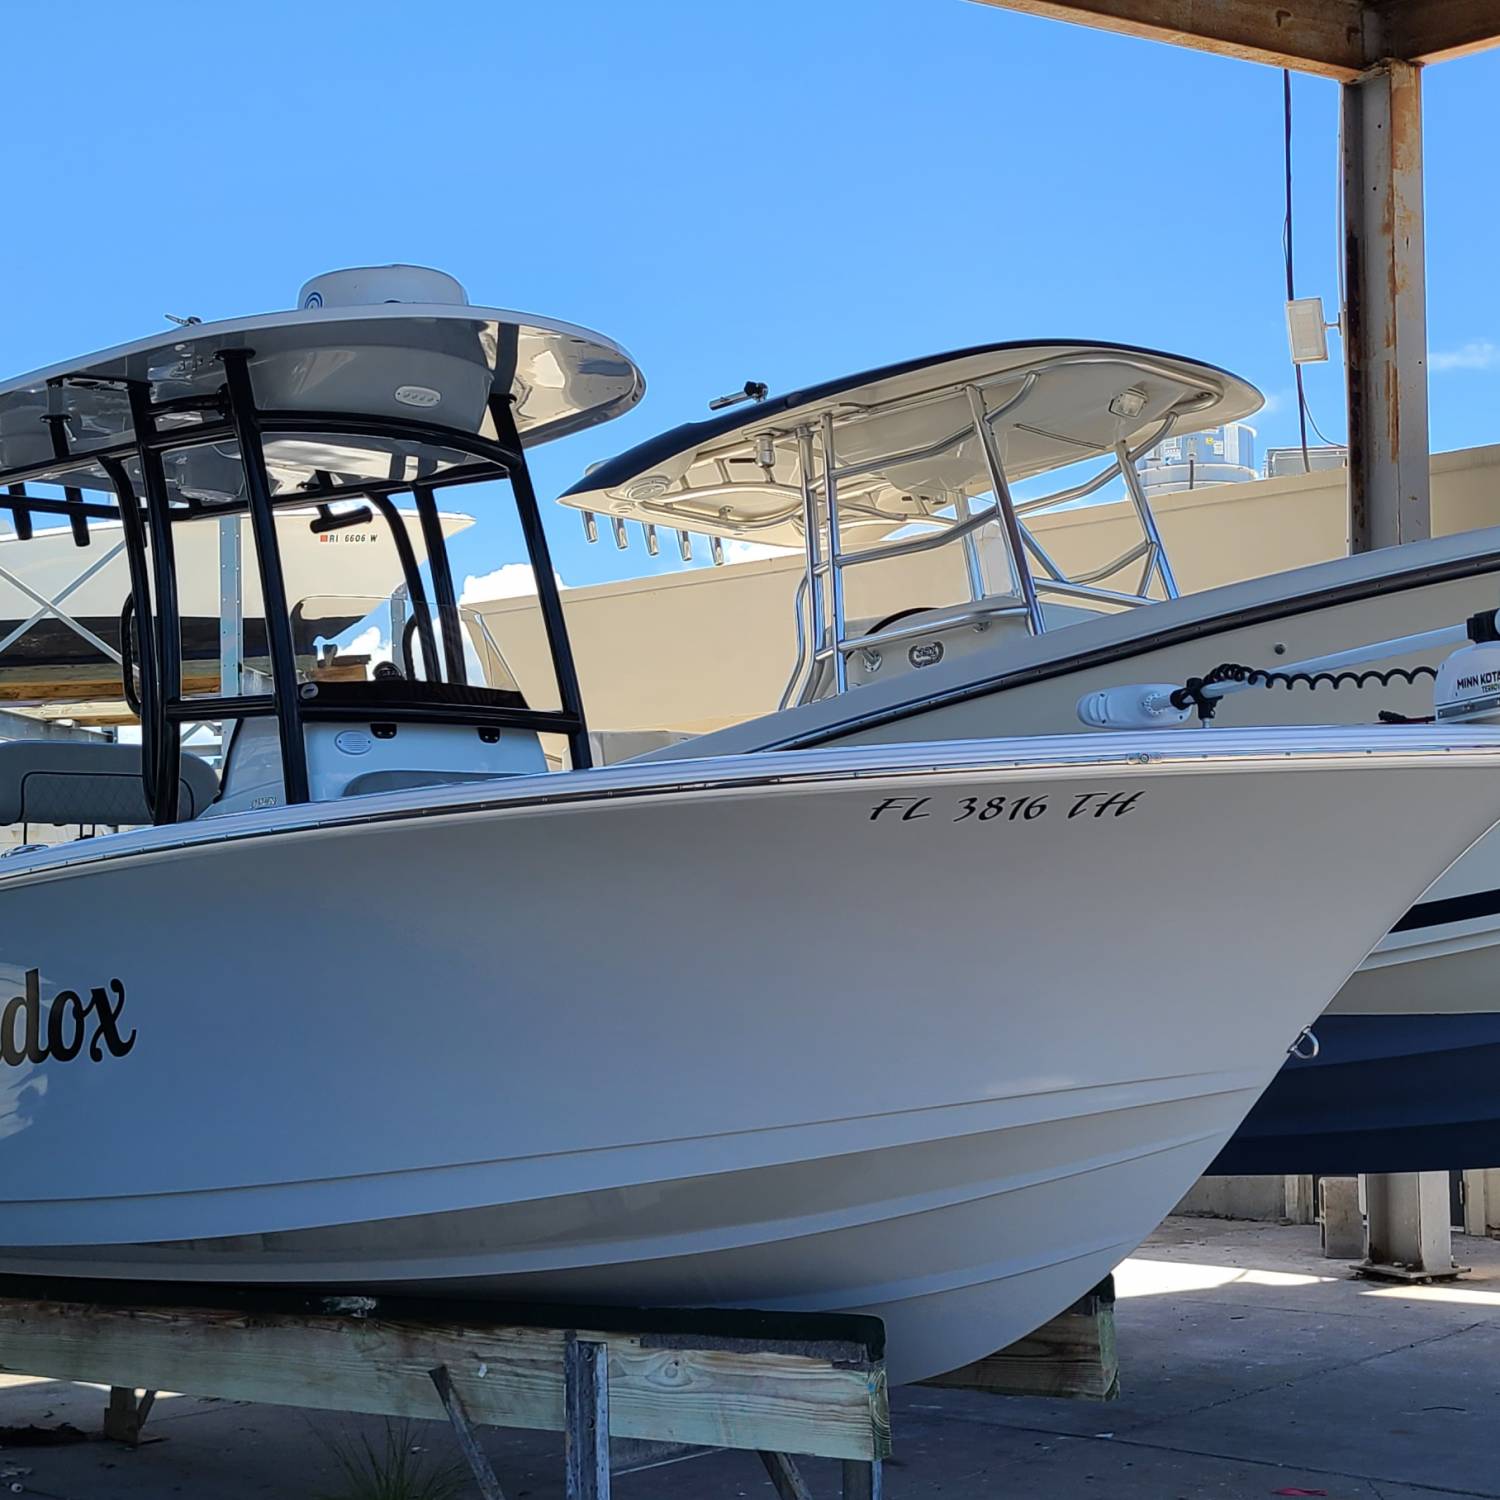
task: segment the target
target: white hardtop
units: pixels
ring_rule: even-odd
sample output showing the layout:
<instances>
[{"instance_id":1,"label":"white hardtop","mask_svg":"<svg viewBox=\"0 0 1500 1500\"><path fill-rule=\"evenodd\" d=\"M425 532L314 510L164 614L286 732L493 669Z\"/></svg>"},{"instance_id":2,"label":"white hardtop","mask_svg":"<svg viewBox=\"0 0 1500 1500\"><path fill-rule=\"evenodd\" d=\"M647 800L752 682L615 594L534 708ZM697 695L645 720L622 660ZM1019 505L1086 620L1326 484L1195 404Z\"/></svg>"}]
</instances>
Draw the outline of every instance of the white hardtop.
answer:
<instances>
[{"instance_id":1,"label":"white hardtop","mask_svg":"<svg viewBox=\"0 0 1500 1500\"><path fill-rule=\"evenodd\" d=\"M486 404L493 393L510 399L518 434L527 446L563 436L620 414L641 399L645 382L633 360L618 344L590 330L529 314L467 304L459 287L454 300L321 304L215 322L193 322L0 382L0 472L45 462L53 452L47 416L65 415L70 452L86 461L90 447L117 442L132 431L125 381L150 383L157 400L211 398L224 381L222 352L251 348L250 372L260 410L403 418L493 439L496 433ZM307 465L356 474L372 471L366 444L345 438ZM103 473L83 461L67 476L71 483L104 485Z\"/></svg>"},{"instance_id":2,"label":"white hardtop","mask_svg":"<svg viewBox=\"0 0 1500 1500\"><path fill-rule=\"evenodd\" d=\"M565 505L651 524L802 548L803 452L818 444L810 480L819 481L823 420L834 421L841 527L871 542L924 518L957 495L982 493L991 487L985 457L976 434L956 440L973 421L969 389L981 392L1006 476L1012 482L1138 446L1159 430L1183 433L1242 419L1261 407L1262 396L1251 384L1210 364L1153 351L1088 341L1045 341L986 345L864 372L679 427L599 465L560 498Z\"/></svg>"}]
</instances>

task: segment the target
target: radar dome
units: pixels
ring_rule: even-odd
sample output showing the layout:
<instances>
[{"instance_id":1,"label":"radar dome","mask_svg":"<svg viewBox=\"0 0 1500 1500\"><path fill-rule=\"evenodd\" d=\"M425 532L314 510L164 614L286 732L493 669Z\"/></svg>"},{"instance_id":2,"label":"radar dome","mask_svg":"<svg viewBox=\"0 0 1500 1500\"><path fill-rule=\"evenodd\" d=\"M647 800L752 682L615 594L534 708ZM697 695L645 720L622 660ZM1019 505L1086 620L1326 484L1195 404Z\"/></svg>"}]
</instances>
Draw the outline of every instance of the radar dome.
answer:
<instances>
[{"instance_id":1,"label":"radar dome","mask_svg":"<svg viewBox=\"0 0 1500 1500\"><path fill-rule=\"evenodd\" d=\"M438 270L411 265L395 264L386 266L349 268L322 274L306 282L300 290L297 305L302 309L405 303L468 305L466 290L456 279Z\"/></svg>"}]
</instances>

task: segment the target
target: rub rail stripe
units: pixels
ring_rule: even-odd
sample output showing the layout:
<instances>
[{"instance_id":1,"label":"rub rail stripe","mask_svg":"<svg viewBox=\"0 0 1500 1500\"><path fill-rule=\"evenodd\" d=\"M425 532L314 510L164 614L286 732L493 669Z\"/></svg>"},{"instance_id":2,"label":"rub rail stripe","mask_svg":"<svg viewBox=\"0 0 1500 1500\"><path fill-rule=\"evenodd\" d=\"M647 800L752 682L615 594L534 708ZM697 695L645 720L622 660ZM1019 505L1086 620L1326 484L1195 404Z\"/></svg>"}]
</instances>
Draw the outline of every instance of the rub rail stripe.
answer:
<instances>
[{"instance_id":1,"label":"rub rail stripe","mask_svg":"<svg viewBox=\"0 0 1500 1500\"><path fill-rule=\"evenodd\" d=\"M1419 903L1410 909L1391 929L1393 933L1417 930L1500 914L1500 889L1492 889L1462 896Z\"/></svg>"}]
</instances>

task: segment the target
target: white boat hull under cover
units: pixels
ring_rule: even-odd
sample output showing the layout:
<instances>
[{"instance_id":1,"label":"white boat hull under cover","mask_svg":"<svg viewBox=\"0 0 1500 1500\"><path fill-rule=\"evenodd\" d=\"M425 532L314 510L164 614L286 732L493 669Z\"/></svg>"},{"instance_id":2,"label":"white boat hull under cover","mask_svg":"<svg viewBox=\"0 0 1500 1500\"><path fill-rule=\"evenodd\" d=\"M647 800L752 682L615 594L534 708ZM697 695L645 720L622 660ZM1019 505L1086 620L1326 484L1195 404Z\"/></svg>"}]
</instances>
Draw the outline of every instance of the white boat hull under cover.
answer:
<instances>
[{"instance_id":1,"label":"white boat hull under cover","mask_svg":"<svg viewBox=\"0 0 1500 1500\"><path fill-rule=\"evenodd\" d=\"M872 747L635 766L240 815L17 856L0 873L0 1271L134 1279L321 1284L562 1300L870 1311L887 1320L892 1379L928 1377L1005 1345L1061 1310L1136 1246L1217 1152L1308 1024L1410 901L1500 813L1500 749L1485 736L1402 730L1250 731Z\"/></svg>"}]
</instances>

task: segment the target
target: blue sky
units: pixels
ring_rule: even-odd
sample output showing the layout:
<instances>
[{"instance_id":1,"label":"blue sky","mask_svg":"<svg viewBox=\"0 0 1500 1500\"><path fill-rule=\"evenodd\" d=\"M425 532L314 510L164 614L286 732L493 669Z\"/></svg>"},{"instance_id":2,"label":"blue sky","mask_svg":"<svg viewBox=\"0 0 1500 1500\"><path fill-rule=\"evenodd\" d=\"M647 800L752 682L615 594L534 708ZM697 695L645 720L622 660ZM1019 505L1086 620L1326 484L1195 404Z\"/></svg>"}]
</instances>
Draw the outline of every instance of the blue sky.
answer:
<instances>
[{"instance_id":1,"label":"blue sky","mask_svg":"<svg viewBox=\"0 0 1500 1500\"><path fill-rule=\"evenodd\" d=\"M958 0L761 0L749 8L694 0L441 3L92 4L15 7L6 18L10 58L29 61L7 75L6 195L17 211L0 246L7 370L16 372L153 331L166 311L212 318L289 306L307 275L344 265L406 259L455 273L474 299L596 326L628 347L647 373L647 399L629 417L534 454L539 490L550 499L594 460L705 410L706 399L754 377L779 390L892 360L985 340L1064 336L1122 340L1195 354L1244 374L1268 393L1273 408L1256 420L1264 444L1296 439L1282 309L1280 75L1275 70L1046 22ZM1500 437L1500 295L1493 269L1500 210L1490 190L1500 52L1439 65L1426 75L1433 438L1441 449ZM1336 302L1336 85L1299 77L1296 88L1298 290ZM569 584L649 570L643 549L584 548L575 515L548 520L559 569ZM1337 364L1309 372L1313 414L1331 438L1344 433ZM481 524L454 547L459 571L485 571L499 535Z\"/></svg>"}]
</instances>

